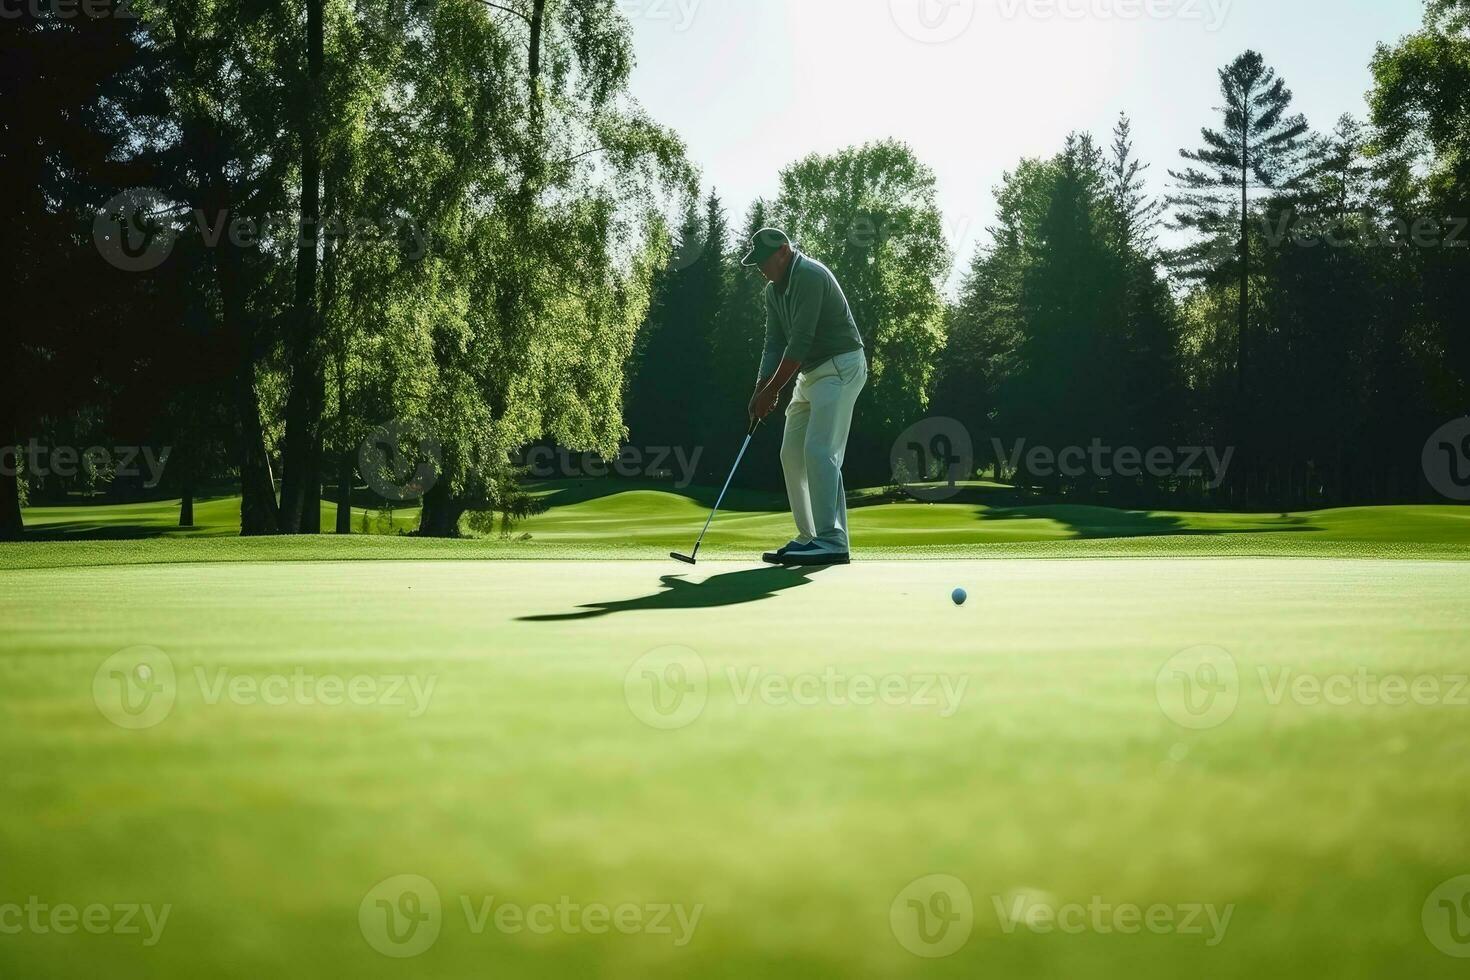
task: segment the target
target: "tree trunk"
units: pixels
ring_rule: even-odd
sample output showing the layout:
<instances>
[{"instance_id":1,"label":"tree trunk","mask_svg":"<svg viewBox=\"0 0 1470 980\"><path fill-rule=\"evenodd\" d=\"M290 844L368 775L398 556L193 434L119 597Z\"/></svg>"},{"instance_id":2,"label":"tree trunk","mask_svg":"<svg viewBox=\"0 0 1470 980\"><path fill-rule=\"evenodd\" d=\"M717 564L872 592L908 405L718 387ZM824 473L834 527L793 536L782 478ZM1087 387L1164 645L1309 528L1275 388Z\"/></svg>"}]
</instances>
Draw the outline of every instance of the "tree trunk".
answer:
<instances>
[{"instance_id":1,"label":"tree trunk","mask_svg":"<svg viewBox=\"0 0 1470 980\"><path fill-rule=\"evenodd\" d=\"M345 324L340 332L337 363L338 410L338 464L337 487L338 493L335 530L337 534L351 534L351 498L354 482L355 462L354 453L349 449L348 404L346 393L346 380Z\"/></svg>"},{"instance_id":2,"label":"tree trunk","mask_svg":"<svg viewBox=\"0 0 1470 980\"><path fill-rule=\"evenodd\" d=\"M1247 365L1250 353L1249 338L1249 272L1251 253L1249 238L1248 193L1248 163L1242 167L1241 182L1241 263L1239 287L1237 391L1243 400L1247 384ZM1242 158L1248 161L1248 146Z\"/></svg>"},{"instance_id":3,"label":"tree trunk","mask_svg":"<svg viewBox=\"0 0 1470 980\"><path fill-rule=\"evenodd\" d=\"M449 481L442 479L429 490L422 500L421 520L418 535L422 537L447 538L458 538L460 534L459 526L461 518L467 509L464 503L457 499L449 490Z\"/></svg>"},{"instance_id":4,"label":"tree trunk","mask_svg":"<svg viewBox=\"0 0 1470 980\"><path fill-rule=\"evenodd\" d=\"M183 488L180 508L179 527L184 528L191 528L195 526L194 507L194 495L192 475L186 475Z\"/></svg>"},{"instance_id":5,"label":"tree trunk","mask_svg":"<svg viewBox=\"0 0 1470 980\"><path fill-rule=\"evenodd\" d=\"M323 484L324 456L322 441L320 436L315 443L308 483L311 490L304 502L301 523L297 533L306 534L319 534L321 530L322 514L321 488Z\"/></svg>"},{"instance_id":6,"label":"tree trunk","mask_svg":"<svg viewBox=\"0 0 1470 980\"><path fill-rule=\"evenodd\" d=\"M540 85L542 46L546 0L533 0L530 25L528 65L529 87L533 117L538 124L540 122L541 100Z\"/></svg>"},{"instance_id":7,"label":"tree trunk","mask_svg":"<svg viewBox=\"0 0 1470 980\"><path fill-rule=\"evenodd\" d=\"M254 329L244 308L240 278L240 259L236 247L223 239L216 250L217 271L220 281L223 319L227 332L236 335L241 358L233 383L240 443L241 531L242 536L279 534L279 513L256 387L256 359Z\"/></svg>"},{"instance_id":8,"label":"tree trunk","mask_svg":"<svg viewBox=\"0 0 1470 980\"><path fill-rule=\"evenodd\" d=\"M0 540L18 540L23 536L24 526L20 503L19 485L20 475L20 453L19 440L15 433L15 427L10 418L0 419ZM12 453L8 462L5 457Z\"/></svg>"},{"instance_id":9,"label":"tree trunk","mask_svg":"<svg viewBox=\"0 0 1470 980\"><path fill-rule=\"evenodd\" d=\"M236 249L228 240L222 240L216 252L225 327L238 338L240 361L234 381L237 420L240 440L241 534L246 536L275 534L279 532L279 514L273 478L256 389L256 359L254 329L244 309L240 280L240 258Z\"/></svg>"},{"instance_id":10,"label":"tree trunk","mask_svg":"<svg viewBox=\"0 0 1470 980\"><path fill-rule=\"evenodd\" d=\"M291 374L286 415L281 502L281 527L285 533L318 533L320 529L320 486L321 424L325 395L324 373L318 339L320 325L318 291L321 173L320 126L323 59L323 0L306 0L307 26L307 95L301 129L301 220L294 296Z\"/></svg>"},{"instance_id":11,"label":"tree trunk","mask_svg":"<svg viewBox=\"0 0 1470 980\"><path fill-rule=\"evenodd\" d=\"M280 532L278 507L270 460L265 441L258 400L255 389L255 366L252 355L247 355L247 360L241 367L236 380L237 413L239 420L241 447L240 473L242 497L241 510L241 535L246 536L276 534Z\"/></svg>"},{"instance_id":12,"label":"tree trunk","mask_svg":"<svg viewBox=\"0 0 1470 980\"><path fill-rule=\"evenodd\" d=\"M338 497L336 515L336 534L351 534L351 496L354 480L353 476L354 470L351 452L344 451L340 454L338 478Z\"/></svg>"}]
</instances>

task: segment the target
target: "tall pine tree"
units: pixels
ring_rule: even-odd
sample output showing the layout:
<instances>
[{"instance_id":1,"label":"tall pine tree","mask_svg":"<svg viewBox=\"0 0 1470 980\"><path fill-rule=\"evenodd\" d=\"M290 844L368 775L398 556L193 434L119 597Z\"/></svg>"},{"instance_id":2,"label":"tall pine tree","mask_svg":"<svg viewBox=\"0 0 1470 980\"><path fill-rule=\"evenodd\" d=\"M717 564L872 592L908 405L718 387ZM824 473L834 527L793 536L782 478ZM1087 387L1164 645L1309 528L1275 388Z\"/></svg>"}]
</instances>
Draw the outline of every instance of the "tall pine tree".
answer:
<instances>
[{"instance_id":1,"label":"tall pine tree","mask_svg":"<svg viewBox=\"0 0 1470 980\"><path fill-rule=\"evenodd\" d=\"M1301 175L1304 138L1309 128L1304 116L1289 113L1294 95L1259 53L1249 50L1218 72L1223 99L1221 129L1202 128L1203 148L1181 151L1183 158L1197 165L1170 172L1180 191L1169 200L1177 209L1177 227L1198 233L1203 238L1179 254L1184 273L1212 281L1232 273L1237 286L1237 390L1243 398L1248 390L1251 352L1250 305L1252 194L1293 188ZM1221 240L1234 236L1237 251L1232 261L1220 261L1216 248Z\"/></svg>"}]
</instances>

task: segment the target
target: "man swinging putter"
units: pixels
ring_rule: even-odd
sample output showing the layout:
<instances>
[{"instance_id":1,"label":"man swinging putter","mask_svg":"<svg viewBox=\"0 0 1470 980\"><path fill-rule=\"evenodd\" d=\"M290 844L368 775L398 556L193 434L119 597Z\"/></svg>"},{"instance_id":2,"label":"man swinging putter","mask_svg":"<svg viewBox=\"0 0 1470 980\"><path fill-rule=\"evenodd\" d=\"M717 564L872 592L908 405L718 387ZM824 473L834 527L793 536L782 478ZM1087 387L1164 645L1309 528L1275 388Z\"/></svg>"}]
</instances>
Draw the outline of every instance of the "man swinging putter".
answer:
<instances>
[{"instance_id":1,"label":"man swinging putter","mask_svg":"<svg viewBox=\"0 0 1470 980\"><path fill-rule=\"evenodd\" d=\"M765 279L766 335L756 390L749 403L750 419L763 419L774 409L784 388L795 378L795 386L786 414L781 458L789 502L798 533L794 541L762 557L767 563L789 565L837 565L850 563L848 523L842 470L855 402L868 379L864 344L846 298L833 273L821 263L797 250L781 230L765 229L757 232L742 265L757 267Z\"/></svg>"}]
</instances>

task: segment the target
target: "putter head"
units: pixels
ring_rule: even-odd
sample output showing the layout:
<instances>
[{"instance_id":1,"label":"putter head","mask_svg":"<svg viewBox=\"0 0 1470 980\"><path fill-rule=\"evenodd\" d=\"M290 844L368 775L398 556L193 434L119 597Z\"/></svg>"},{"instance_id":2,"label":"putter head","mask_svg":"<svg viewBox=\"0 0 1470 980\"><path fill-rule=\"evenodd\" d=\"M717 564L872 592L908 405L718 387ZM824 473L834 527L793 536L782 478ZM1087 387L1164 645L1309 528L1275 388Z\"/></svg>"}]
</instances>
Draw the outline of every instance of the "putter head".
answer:
<instances>
[{"instance_id":1,"label":"putter head","mask_svg":"<svg viewBox=\"0 0 1470 980\"><path fill-rule=\"evenodd\" d=\"M697 565L697 561L694 558L677 553L671 553L670 557L677 561L691 565Z\"/></svg>"}]
</instances>

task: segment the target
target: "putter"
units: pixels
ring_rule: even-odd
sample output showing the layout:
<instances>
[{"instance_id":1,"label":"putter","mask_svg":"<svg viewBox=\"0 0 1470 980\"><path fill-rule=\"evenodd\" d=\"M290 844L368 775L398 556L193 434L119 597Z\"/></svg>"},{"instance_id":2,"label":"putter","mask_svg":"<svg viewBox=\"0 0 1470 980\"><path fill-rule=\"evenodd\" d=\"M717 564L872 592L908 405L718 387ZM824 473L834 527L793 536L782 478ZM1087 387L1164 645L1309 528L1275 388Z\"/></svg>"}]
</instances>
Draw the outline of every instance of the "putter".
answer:
<instances>
[{"instance_id":1,"label":"putter","mask_svg":"<svg viewBox=\"0 0 1470 980\"><path fill-rule=\"evenodd\" d=\"M744 442L725 484L707 521L694 547L692 554L687 556L676 552L669 556L679 562L691 565L697 565L697 557L704 538L715 516L718 512L735 474L756 432L763 421L758 419L752 422Z\"/></svg>"}]
</instances>

